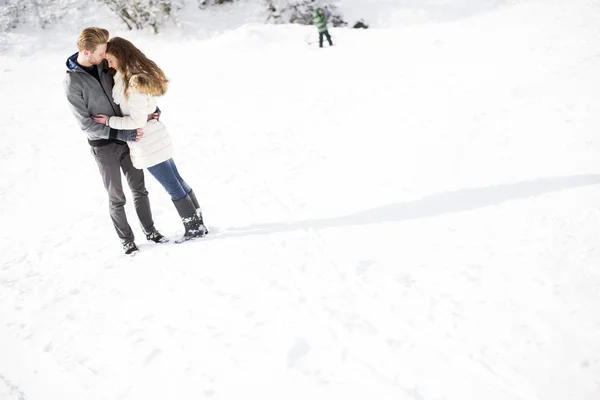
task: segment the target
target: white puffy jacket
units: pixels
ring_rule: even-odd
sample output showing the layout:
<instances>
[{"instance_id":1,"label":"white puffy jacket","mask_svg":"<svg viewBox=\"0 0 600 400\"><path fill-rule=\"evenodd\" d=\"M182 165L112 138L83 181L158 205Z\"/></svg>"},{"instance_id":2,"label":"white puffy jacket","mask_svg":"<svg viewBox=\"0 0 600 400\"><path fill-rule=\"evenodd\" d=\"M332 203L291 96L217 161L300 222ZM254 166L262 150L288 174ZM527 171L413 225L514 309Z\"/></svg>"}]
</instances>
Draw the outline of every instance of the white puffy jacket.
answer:
<instances>
[{"instance_id":1,"label":"white puffy jacket","mask_svg":"<svg viewBox=\"0 0 600 400\"><path fill-rule=\"evenodd\" d=\"M117 72L114 77L113 96L114 102L120 106L123 117L110 117L109 123L110 127L119 130L143 128L144 133L140 141L128 141L133 166L139 169L151 167L169 159L173 157L173 149L169 133L165 126L162 122L152 119L148 122L148 116L156 110L157 102L156 97L149 94L141 93L135 84L135 75L131 78L127 99L124 95L125 86L121 74Z\"/></svg>"}]
</instances>

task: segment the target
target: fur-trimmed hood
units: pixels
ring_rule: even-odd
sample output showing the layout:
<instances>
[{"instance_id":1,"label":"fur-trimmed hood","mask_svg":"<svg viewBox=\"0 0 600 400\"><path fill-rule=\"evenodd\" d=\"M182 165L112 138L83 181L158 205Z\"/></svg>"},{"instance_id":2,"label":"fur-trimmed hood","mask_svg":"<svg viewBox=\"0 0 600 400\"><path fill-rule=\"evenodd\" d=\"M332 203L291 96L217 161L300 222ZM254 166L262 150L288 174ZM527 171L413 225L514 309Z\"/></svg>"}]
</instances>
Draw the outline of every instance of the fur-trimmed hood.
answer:
<instances>
[{"instance_id":1,"label":"fur-trimmed hood","mask_svg":"<svg viewBox=\"0 0 600 400\"><path fill-rule=\"evenodd\" d=\"M160 97L165 93L159 83L150 77L148 74L139 73L131 76L129 80L129 87L128 94L130 94L132 90L155 97ZM114 78L113 98L116 104L120 104L126 99L125 92L125 83L121 73L117 73Z\"/></svg>"},{"instance_id":2,"label":"fur-trimmed hood","mask_svg":"<svg viewBox=\"0 0 600 400\"><path fill-rule=\"evenodd\" d=\"M166 90L166 83L163 87L157 80L153 79L150 75L142 73L137 74L133 74L129 81L129 86L145 94L149 94L153 96L161 96L165 94Z\"/></svg>"}]
</instances>

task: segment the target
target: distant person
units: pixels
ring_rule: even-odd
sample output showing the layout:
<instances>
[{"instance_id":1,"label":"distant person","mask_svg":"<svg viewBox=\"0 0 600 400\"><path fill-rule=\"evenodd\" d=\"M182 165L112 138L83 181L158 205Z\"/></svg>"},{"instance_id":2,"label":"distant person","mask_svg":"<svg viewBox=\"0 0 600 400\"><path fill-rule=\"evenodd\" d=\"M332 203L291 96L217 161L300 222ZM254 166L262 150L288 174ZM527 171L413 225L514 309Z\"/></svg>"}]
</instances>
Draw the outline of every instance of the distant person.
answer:
<instances>
[{"instance_id":1,"label":"distant person","mask_svg":"<svg viewBox=\"0 0 600 400\"><path fill-rule=\"evenodd\" d=\"M320 8L316 8L313 12L313 24L317 27L319 34L319 47L323 48L323 37L326 37L330 46L334 46L332 40L327 28L327 19L325 15L324 10Z\"/></svg>"},{"instance_id":2,"label":"distant person","mask_svg":"<svg viewBox=\"0 0 600 400\"><path fill-rule=\"evenodd\" d=\"M129 148L126 143L134 143L142 138L144 133L142 129L115 129L94 123L90 116L102 114L113 116L121 116L121 111L110 95L113 88L113 78L104 59L109 34L107 30L95 27L83 29L77 40L78 52L69 57L66 62L67 70L64 81L64 87L68 101L81 129L86 133L91 152L95 159L109 197L109 212L115 229L127 255L138 251L134 238L134 234L127 220L125 209L126 198L123 189L121 175L122 169L132 193L136 212L147 240L159 243L167 241L154 226L148 195L145 185L143 170L135 169L131 161ZM143 118L153 117L147 115ZM149 110L150 114L155 110Z\"/></svg>"},{"instance_id":3,"label":"distant person","mask_svg":"<svg viewBox=\"0 0 600 400\"><path fill-rule=\"evenodd\" d=\"M168 130L162 122L152 119L148 120L147 115L156 109L158 97L164 95L167 89L168 80L163 71L128 40L116 36L108 42L105 56L109 66L117 71L114 77L114 86L112 90L113 101L120 105L123 116L96 115L93 119L99 126L103 125L112 129L121 130L143 128L144 136L137 141L128 141L133 167L140 169L146 168L164 188L170 196L184 226L185 232L180 242L204 236L208 231L204 223L199 204L193 190L181 177L173 159L173 148Z\"/></svg>"}]
</instances>

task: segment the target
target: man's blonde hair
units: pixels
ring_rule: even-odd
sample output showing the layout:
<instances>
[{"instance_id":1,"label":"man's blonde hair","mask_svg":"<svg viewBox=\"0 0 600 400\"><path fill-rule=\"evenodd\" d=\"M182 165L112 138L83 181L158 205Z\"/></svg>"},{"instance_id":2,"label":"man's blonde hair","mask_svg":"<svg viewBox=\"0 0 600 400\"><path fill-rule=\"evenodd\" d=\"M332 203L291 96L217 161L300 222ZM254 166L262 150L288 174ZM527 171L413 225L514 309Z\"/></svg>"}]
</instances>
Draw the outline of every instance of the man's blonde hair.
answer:
<instances>
[{"instance_id":1,"label":"man's blonde hair","mask_svg":"<svg viewBox=\"0 0 600 400\"><path fill-rule=\"evenodd\" d=\"M83 30L80 34L77 40L77 44L79 51L87 50L91 52L95 51L98 45L107 43L109 39L109 32L105 29L94 27L88 27Z\"/></svg>"}]
</instances>

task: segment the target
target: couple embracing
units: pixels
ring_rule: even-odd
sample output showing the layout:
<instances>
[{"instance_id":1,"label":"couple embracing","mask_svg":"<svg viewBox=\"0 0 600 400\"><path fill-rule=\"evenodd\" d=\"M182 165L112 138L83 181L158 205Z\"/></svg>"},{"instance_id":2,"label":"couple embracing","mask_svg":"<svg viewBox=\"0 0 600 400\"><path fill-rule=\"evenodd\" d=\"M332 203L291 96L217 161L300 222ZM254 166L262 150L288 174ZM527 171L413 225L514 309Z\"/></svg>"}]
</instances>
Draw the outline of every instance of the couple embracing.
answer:
<instances>
[{"instance_id":1,"label":"couple embracing","mask_svg":"<svg viewBox=\"0 0 600 400\"><path fill-rule=\"evenodd\" d=\"M143 168L147 170L164 188L170 196L183 224L185 230L181 241L202 237L208 233L194 191L180 176L173 158L173 148L169 134L164 124L159 120L160 112L157 106L157 99L166 93L168 80L163 71L141 51L126 39L115 37L111 39L107 30L93 27L82 30L77 41L78 51L66 60L67 70L64 82L65 92L72 111L82 130L86 133L91 152L95 159L109 197L109 211L114 227L126 254L138 251L124 208L126 200L123 190L121 175L122 171L132 192L136 212L147 240L159 243L168 241L154 225L144 178Z\"/></svg>"}]
</instances>

